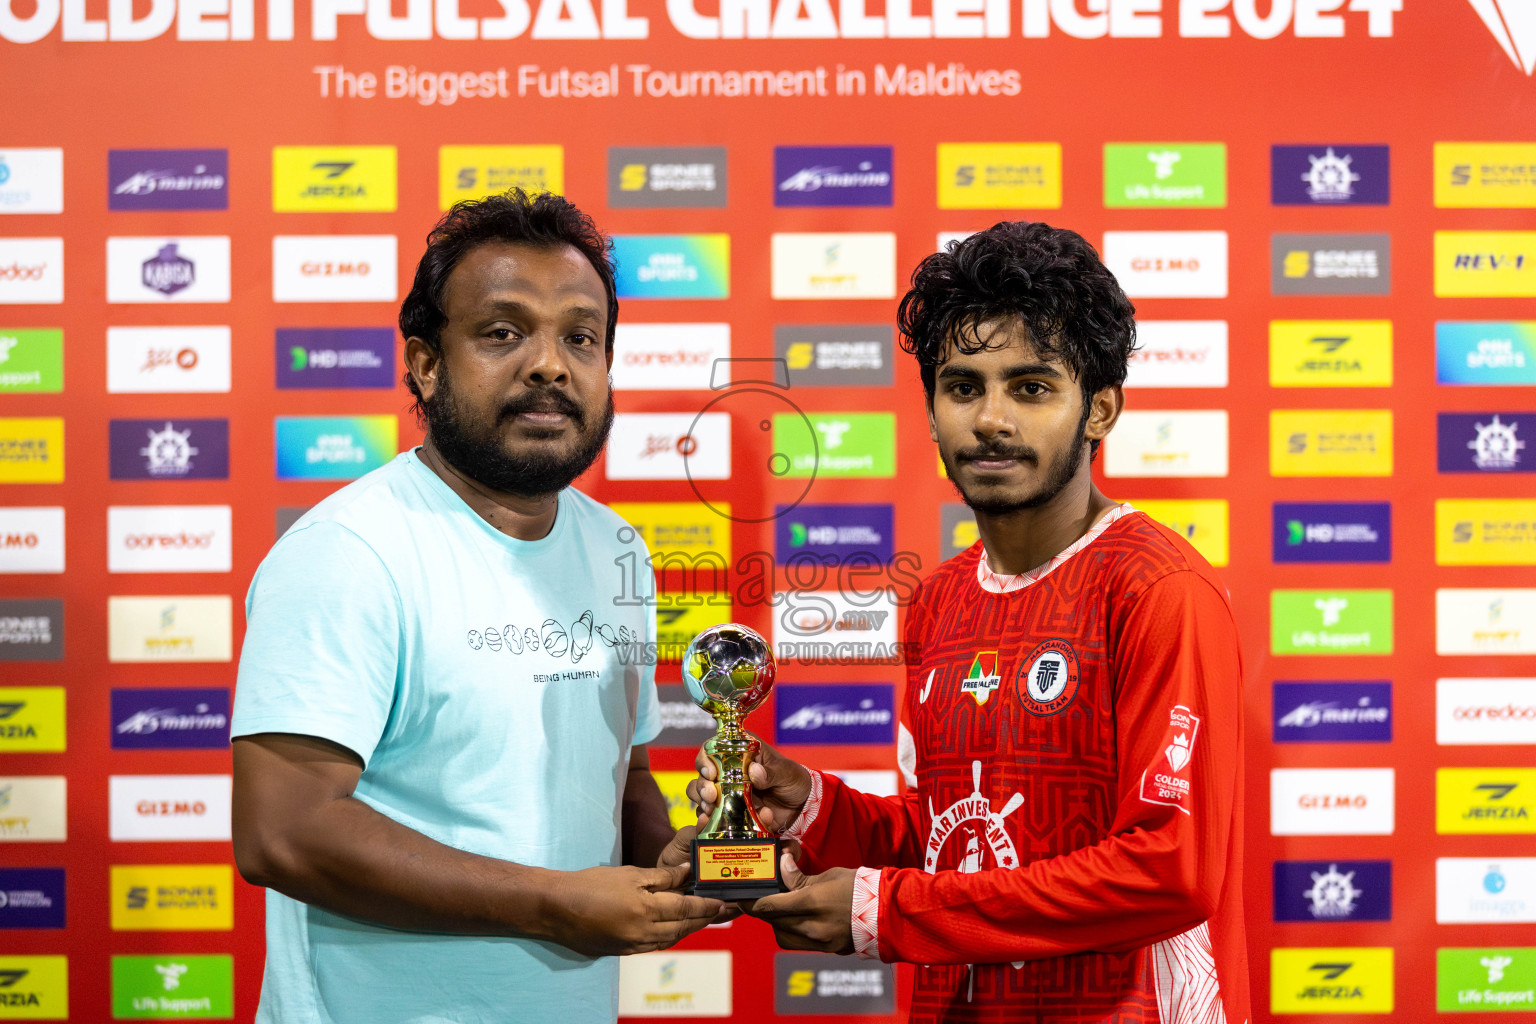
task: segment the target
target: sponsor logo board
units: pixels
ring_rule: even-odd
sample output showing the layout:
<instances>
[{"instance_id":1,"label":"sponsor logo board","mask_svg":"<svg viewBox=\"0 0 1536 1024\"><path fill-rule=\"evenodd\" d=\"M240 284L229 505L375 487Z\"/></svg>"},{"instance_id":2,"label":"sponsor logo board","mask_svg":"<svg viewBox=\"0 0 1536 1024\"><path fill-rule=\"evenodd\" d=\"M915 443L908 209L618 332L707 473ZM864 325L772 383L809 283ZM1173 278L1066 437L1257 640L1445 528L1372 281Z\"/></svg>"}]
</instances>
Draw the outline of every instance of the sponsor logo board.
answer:
<instances>
[{"instance_id":1,"label":"sponsor logo board","mask_svg":"<svg viewBox=\"0 0 1536 1024\"><path fill-rule=\"evenodd\" d=\"M727 205L727 151L725 147L610 147L608 151L608 205L612 208L723 208Z\"/></svg>"},{"instance_id":2,"label":"sponsor logo board","mask_svg":"<svg viewBox=\"0 0 1536 1024\"><path fill-rule=\"evenodd\" d=\"M718 372L728 370L731 351L730 325L725 323L622 323L617 326L611 374L615 391L676 390L707 390L722 382L717 380Z\"/></svg>"},{"instance_id":3,"label":"sponsor logo board","mask_svg":"<svg viewBox=\"0 0 1536 1024\"><path fill-rule=\"evenodd\" d=\"M890 325L776 326L774 330L775 357L784 360L792 387L890 387L894 382L893 329Z\"/></svg>"},{"instance_id":4,"label":"sponsor logo board","mask_svg":"<svg viewBox=\"0 0 1536 1024\"><path fill-rule=\"evenodd\" d=\"M558 195L565 195L563 172L564 147L559 145L522 145L476 146L445 145L439 148L439 206L445 211L458 202L503 193L513 188L521 188L530 193L545 191Z\"/></svg>"},{"instance_id":5,"label":"sponsor logo board","mask_svg":"<svg viewBox=\"0 0 1536 1024\"><path fill-rule=\"evenodd\" d=\"M278 328L275 335L276 382L279 389L312 389L393 388L398 380L395 356L395 334L392 328Z\"/></svg>"},{"instance_id":6,"label":"sponsor logo board","mask_svg":"<svg viewBox=\"0 0 1536 1024\"><path fill-rule=\"evenodd\" d=\"M63 212L63 150L59 148L0 148L0 214L57 214Z\"/></svg>"},{"instance_id":7,"label":"sponsor logo board","mask_svg":"<svg viewBox=\"0 0 1536 1024\"><path fill-rule=\"evenodd\" d=\"M1536 768L1473 767L1469 768L1440 768L1436 770L1436 833L1441 834L1536 834Z\"/></svg>"},{"instance_id":8,"label":"sponsor logo board","mask_svg":"<svg viewBox=\"0 0 1536 1024\"><path fill-rule=\"evenodd\" d=\"M233 958L228 955L159 954L155 955L114 955L111 962L113 1019L227 1019L233 1017Z\"/></svg>"},{"instance_id":9,"label":"sponsor logo board","mask_svg":"<svg viewBox=\"0 0 1536 1024\"><path fill-rule=\"evenodd\" d=\"M275 146L273 150L272 172L273 188L273 210L277 212L394 212L397 207L396 152L394 146Z\"/></svg>"},{"instance_id":10,"label":"sponsor logo board","mask_svg":"<svg viewBox=\"0 0 1536 1024\"><path fill-rule=\"evenodd\" d=\"M397 238L393 235L345 235L291 236L279 235L273 237L273 301L278 302L394 302L397 297Z\"/></svg>"},{"instance_id":11,"label":"sponsor logo board","mask_svg":"<svg viewBox=\"0 0 1536 1024\"><path fill-rule=\"evenodd\" d=\"M1148 516L1177 533L1214 567L1227 566L1229 558L1229 505L1225 499L1134 499L1127 502Z\"/></svg>"},{"instance_id":12,"label":"sponsor logo board","mask_svg":"<svg viewBox=\"0 0 1536 1024\"><path fill-rule=\"evenodd\" d=\"M733 986L732 955L730 951L666 951L620 957L618 1013L621 1017L726 1017L731 1015Z\"/></svg>"},{"instance_id":13,"label":"sponsor logo board","mask_svg":"<svg viewBox=\"0 0 1536 1024\"><path fill-rule=\"evenodd\" d=\"M0 753L60 753L66 749L65 691L63 687L46 686L0 687Z\"/></svg>"},{"instance_id":14,"label":"sponsor logo board","mask_svg":"<svg viewBox=\"0 0 1536 1024\"><path fill-rule=\"evenodd\" d=\"M1130 298L1225 298L1228 291L1228 237L1226 231L1105 231L1103 238L1104 261Z\"/></svg>"},{"instance_id":15,"label":"sponsor logo board","mask_svg":"<svg viewBox=\"0 0 1536 1024\"><path fill-rule=\"evenodd\" d=\"M893 149L889 146L828 147L816 146L777 146L774 150L774 206L779 207L846 207L863 206L890 207L893 201Z\"/></svg>"},{"instance_id":16,"label":"sponsor logo board","mask_svg":"<svg viewBox=\"0 0 1536 1024\"><path fill-rule=\"evenodd\" d=\"M1536 297L1536 231L1436 231L1434 238L1434 294L1438 297Z\"/></svg>"},{"instance_id":17,"label":"sponsor logo board","mask_svg":"<svg viewBox=\"0 0 1536 1024\"><path fill-rule=\"evenodd\" d=\"M711 715L695 704L682 684L659 684L657 688L662 729L657 738L651 742L650 747L671 747L695 750L715 733L717 723ZM696 823L685 798L681 802L685 819L679 827ZM696 775L692 772L684 772L684 784Z\"/></svg>"},{"instance_id":18,"label":"sponsor logo board","mask_svg":"<svg viewBox=\"0 0 1536 1024\"><path fill-rule=\"evenodd\" d=\"M776 596L776 612L773 624L773 639L779 658L811 661L828 656L844 660L889 661L899 638L896 619L896 602L890 588L873 592L828 590L783 592Z\"/></svg>"},{"instance_id":19,"label":"sponsor logo board","mask_svg":"<svg viewBox=\"0 0 1536 1024\"><path fill-rule=\"evenodd\" d=\"M115 420L109 422L109 476L115 480L143 479L148 480L225 479L229 476L229 427L227 419L187 419Z\"/></svg>"},{"instance_id":20,"label":"sponsor logo board","mask_svg":"<svg viewBox=\"0 0 1536 1024\"><path fill-rule=\"evenodd\" d=\"M230 572L232 563L232 510L230 506L167 506L109 506L108 511L108 570L113 573L190 572Z\"/></svg>"},{"instance_id":21,"label":"sponsor logo board","mask_svg":"<svg viewBox=\"0 0 1536 1024\"><path fill-rule=\"evenodd\" d=\"M1435 142L1434 147L1434 205L1438 208L1490 208L1503 209L1536 207L1536 143L1471 143Z\"/></svg>"},{"instance_id":22,"label":"sponsor logo board","mask_svg":"<svg viewBox=\"0 0 1536 1024\"><path fill-rule=\"evenodd\" d=\"M55 328L31 329L0 328L0 395L16 393L60 393L63 389L63 331Z\"/></svg>"},{"instance_id":23,"label":"sponsor logo board","mask_svg":"<svg viewBox=\"0 0 1536 1024\"><path fill-rule=\"evenodd\" d=\"M65 571L65 511L63 507L0 507L0 574L57 574Z\"/></svg>"},{"instance_id":24,"label":"sponsor logo board","mask_svg":"<svg viewBox=\"0 0 1536 1024\"><path fill-rule=\"evenodd\" d=\"M1469 385L1536 385L1536 321L1502 322L1493 321L1475 322L1440 321L1436 323L1437 383Z\"/></svg>"},{"instance_id":25,"label":"sponsor logo board","mask_svg":"<svg viewBox=\"0 0 1536 1024\"><path fill-rule=\"evenodd\" d=\"M725 571L706 568L690 579L686 590L680 593L669 593L664 588L657 601L657 658L663 662L680 662L689 643L702 631L717 623L728 620L731 612L731 595L726 591L702 589L701 583L723 577Z\"/></svg>"},{"instance_id":26,"label":"sponsor logo board","mask_svg":"<svg viewBox=\"0 0 1536 1024\"><path fill-rule=\"evenodd\" d=\"M276 473L278 479L309 479L340 480L355 479L389 462L397 453L398 418L393 415L363 415L341 417L305 416L275 417Z\"/></svg>"},{"instance_id":27,"label":"sponsor logo board","mask_svg":"<svg viewBox=\"0 0 1536 1024\"><path fill-rule=\"evenodd\" d=\"M1388 1014L1394 1010L1394 949L1385 947L1271 948L1271 976L1270 1009L1273 1014Z\"/></svg>"},{"instance_id":28,"label":"sponsor logo board","mask_svg":"<svg viewBox=\"0 0 1536 1024\"><path fill-rule=\"evenodd\" d=\"M1137 349L1130 357L1125 388L1225 388L1228 384L1228 325L1226 321L1169 321L1150 320L1137 323Z\"/></svg>"},{"instance_id":29,"label":"sponsor logo board","mask_svg":"<svg viewBox=\"0 0 1536 1024\"><path fill-rule=\"evenodd\" d=\"M1367 503L1297 503L1277 502L1272 507L1272 560L1276 563L1386 563L1391 561L1392 543L1391 505L1387 502Z\"/></svg>"},{"instance_id":30,"label":"sponsor logo board","mask_svg":"<svg viewBox=\"0 0 1536 1024\"><path fill-rule=\"evenodd\" d=\"M65 477L64 420L60 417L28 417L24 418L0 418L0 483L62 483Z\"/></svg>"},{"instance_id":31,"label":"sponsor logo board","mask_svg":"<svg viewBox=\"0 0 1536 1024\"><path fill-rule=\"evenodd\" d=\"M114 775L109 777L109 833L112 841L228 841L231 837L231 803L232 783L230 775Z\"/></svg>"},{"instance_id":32,"label":"sponsor logo board","mask_svg":"<svg viewBox=\"0 0 1536 1024\"><path fill-rule=\"evenodd\" d=\"M64 254L62 238L13 238L0 238L0 304L61 304L64 296Z\"/></svg>"},{"instance_id":33,"label":"sponsor logo board","mask_svg":"<svg viewBox=\"0 0 1536 1024\"><path fill-rule=\"evenodd\" d=\"M293 526L297 523L308 510L309 506L301 507L278 507L275 517L275 539L279 539Z\"/></svg>"},{"instance_id":34,"label":"sponsor logo board","mask_svg":"<svg viewBox=\"0 0 1536 1024\"><path fill-rule=\"evenodd\" d=\"M771 296L775 299L875 299L896 297L896 249L894 233L869 232L865 233L774 233L771 238Z\"/></svg>"},{"instance_id":35,"label":"sponsor logo board","mask_svg":"<svg viewBox=\"0 0 1536 1024\"><path fill-rule=\"evenodd\" d=\"M201 596L108 596L109 630L109 662L226 662L231 660L232 601L228 595Z\"/></svg>"},{"instance_id":36,"label":"sponsor logo board","mask_svg":"<svg viewBox=\"0 0 1536 1024\"><path fill-rule=\"evenodd\" d=\"M938 209L1059 209L1062 203L1062 151L1059 143L939 143L937 148Z\"/></svg>"},{"instance_id":37,"label":"sponsor logo board","mask_svg":"<svg viewBox=\"0 0 1536 1024\"><path fill-rule=\"evenodd\" d=\"M1393 592L1389 590L1273 590L1271 594L1271 650L1273 654L1390 654L1393 650Z\"/></svg>"},{"instance_id":38,"label":"sponsor logo board","mask_svg":"<svg viewBox=\"0 0 1536 1024\"><path fill-rule=\"evenodd\" d=\"M896 467L895 436L895 415L891 413L787 413L773 415L774 458L788 460L782 475L789 478L832 477L890 478L894 476ZM808 420L812 429L808 432L804 427Z\"/></svg>"},{"instance_id":39,"label":"sponsor logo board","mask_svg":"<svg viewBox=\"0 0 1536 1024\"><path fill-rule=\"evenodd\" d=\"M1104 471L1105 477L1225 477L1228 473L1228 413L1224 410L1188 410L1182 411L1128 410L1123 413L1105 447Z\"/></svg>"},{"instance_id":40,"label":"sponsor logo board","mask_svg":"<svg viewBox=\"0 0 1536 1024\"><path fill-rule=\"evenodd\" d=\"M1391 476L1393 471L1393 414L1391 410L1277 410L1270 410L1270 473L1277 477L1308 476Z\"/></svg>"},{"instance_id":41,"label":"sponsor logo board","mask_svg":"<svg viewBox=\"0 0 1536 1024\"><path fill-rule=\"evenodd\" d=\"M824 565L889 564L894 552L894 506L887 504L802 504L794 506L777 505L775 517L775 553L778 564L807 560Z\"/></svg>"},{"instance_id":42,"label":"sponsor logo board","mask_svg":"<svg viewBox=\"0 0 1536 1024\"><path fill-rule=\"evenodd\" d=\"M1442 588L1436 590L1436 652L1441 655L1536 654L1536 589L1476 589Z\"/></svg>"},{"instance_id":43,"label":"sponsor logo board","mask_svg":"<svg viewBox=\"0 0 1536 1024\"><path fill-rule=\"evenodd\" d=\"M1277 233L1271 236L1271 290L1274 295L1388 295L1391 291L1391 265L1390 236L1385 234L1301 234Z\"/></svg>"},{"instance_id":44,"label":"sponsor logo board","mask_svg":"<svg viewBox=\"0 0 1536 1024\"><path fill-rule=\"evenodd\" d=\"M730 237L726 234L693 234L689 235L617 235L613 237L613 256L617 266L617 298L656 299L724 299L730 297Z\"/></svg>"},{"instance_id":45,"label":"sponsor logo board","mask_svg":"<svg viewBox=\"0 0 1536 1024\"><path fill-rule=\"evenodd\" d=\"M70 1018L68 995L68 957L61 955L31 956L0 955L0 1019L37 1020L66 1020Z\"/></svg>"},{"instance_id":46,"label":"sponsor logo board","mask_svg":"<svg viewBox=\"0 0 1536 1024\"><path fill-rule=\"evenodd\" d=\"M785 745L810 744L889 744L894 742L896 718L894 688L891 684L784 684L775 689L776 742Z\"/></svg>"},{"instance_id":47,"label":"sponsor logo board","mask_svg":"<svg viewBox=\"0 0 1536 1024\"><path fill-rule=\"evenodd\" d=\"M1389 387L1393 382L1392 326L1390 321L1270 321L1270 385L1277 387Z\"/></svg>"},{"instance_id":48,"label":"sponsor logo board","mask_svg":"<svg viewBox=\"0 0 1536 1024\"><path fill-rule=\"evenodd\" d=\"M107 238L107 297L109 303L228 303L231 295L231 250L229 236L117 236Z\"/></svg>"},{"instance_id":49,"label":"sponsor logo board","mask_svg":"<svg viewBox=\"0 0 1536 1024\"><path fill-rule=\"evenodd\" d=\"M12 776L0 776L0 842L63 842L67 839L66 780L64 776Z\"/></svg>"},{"instance_id":50,"label":"sponsor logo board","mask_svg":"<svg viewBox=\"0 0 1536 1024\"><path fill-rule=\"evenodd\" d=\"M1333 835L1391 835L1395 824L1395 789L1394 768L1277 768L1270 771L1271 834L1275 836Z\"/></svg>"},{"instance_id":51,"label":"sponsor logo board","mask_svg":"<svg viewBox=\"0 0 1536 1024\"><path fill-rule=\"evenodd\" d=\"M940 560L946 560L966 550L979 540L979 532L973 512L963 503L946 502L940 506L941 519L940 528Z\"/></svg>"},{"instance_id":52,"label":"sponsor logo board","mask_svg":"<svg viewBox=\"0 0 1536 1024\"><path fill-rule=\"evenodd\" d=\"M112 931L228 931L232 929L233 889L233 868L228 864L173 864L169 865L113 865L110 869L110 914Z\"/></svg>"},{"instance_id":53,"label":"sponsor logo board","mask_svg":"<svg viewBox=\"0 0 1536 1024\"><path fill-rule=\"evenodd\" d=\"M1444 924L1471 923L1536 923L1536 858L1510 857L1488 858L1436 858L1436 922Z\"/></svg>"},{"instance_id":54,"label":"sponsor logo board","mask_svg":"<svg viewBox=\"0 0 1536 1024\"><path fill-rule=\"evenodd\" d=\"M224 149L164 149L160 150L108 150L108 209L118 211L227 210L229 205L228 151Z\"/></svg>"},{"instance_id":55,"label":"sponsor logo board","mask_svg":"<svg viewBox=\"0 0 1536 1024\"><path fill-rule=\"evenodd\" d=\"M1441 678L1436 681L1436 744L1441 745L1536 745L1536 678Z\"/></svg>"},{"instance_id":56,"label":"sponsor logo board","mask_svg":"<svg viewBox=\"0 0 1536 1024\"><path fill-rule=\"evenodd\" d=\"M1536 413L1507 411L1500 412L1470 413L1437 413L1437 468L1440 473L1505 473L1536 472L1536 457L1527 453L1527 438L1536 424Z\"/></svg>"},{"instance_id":57,"label":"sponsor logo board","mask_svg":"<svg viewBox=\"0 0 1536 1024\"><path fill-rule=\"evenodd\" d=\"M1272 145L1271 150L1271 202L1278 206L1315 206L1388 205L1390 201L1390 153L1387 145L1357 145L1334 143L1310 145Z\"/></svg>"},{"instance_id":58,"label":"sponsor logo board","mask_svg":"<svg viewBox=\"0 0 1536 1024\"><path fill-rule=\"evenodd\" d=\"M1104 207L1111 208L1155 207L1226 207L1226 145L1221 143L1146 143L1136 144L1106 143L1103 149L1104 183Z\"/></svg>"},{"instance_id":59,"label":"sponsor logo board","mask_svg":"<svg viewBox=\"0 0 1536 1024\"><path fill-rule=\"evenodd\" d=\"M111 745L113 749L227 749L230 737L230 695L226 688L114 688L111 692Z\"/></svg>"},{"instance_id":60,"label":"sponsor logo board","mask_svg":"<svg viewBox=\"0 0 1536 1024\"><path fill-rule=\"evenodd\" d=\"M1272 738L1274 742L1390 742L1393 737L1391 682L1382 681L1277 682L1272 685Z\"/></svg>"},{"instance_id":61,"label":"sponsor logo board","mask_svg":"<svg viewBox=\"0 0 1536 1024\"><path fill-rule=\"evenodd\" d=\"M877 796L896 796L899 790L897 772L893 770L835 770L830 773L836 775L846 786L867 794Z\"/></svg>"},{"instance_id":62,"label":"sponsor logo board","mask_svg":"<svg viewBox=\"0 0 1536 1024\"><path fill-rule=\"evenodd\" d=\"M0 929L63 929L66 922L66 903L65 872L64 868L0 868Z\"/></svg>"},{"instance_id":63,"label":"sponsor logo board","mask_svg":"<svg viewBox=\"0 0 1536 1024\"><path fill-rule=\"evenodd\" d=\"M228 393L231 385L231 329L227 326L108 327L107 332L107 389L109 393Z\"/></svg>"},{"instance_id":64,"label":"sponsor logo board","mask_svg":"<svg viewBox=\"0 0 1536 1024\"><path fill-rule=\"evenodd\" d=\"M61 599L0 599L0 661L57 661L63 659L64 641L64 607Z\"/></svg>"},{"instance_id":65,"label":"sponsor logo board","mask_svg":"<svg viewBox=\"0 0 1536 1024\"><path fill-rule=\"evenodd\" d=\"M891 1015L895 1013L895 969L893 964L835 958L825 954L781 953L774 956L775 987L774 1012L779 1015Z\"/></svg>"},{"instance_id":66,"label":"sponsor logo board","mask_svg":"<svg viewBox=\"0 0 1536 1024\"><path fill-rule=\"evenodd\" d=\"M608 480L726 480L731 476L731 421L729 413L620 413L615 416L614 427L605 456L605 473Z\"/></svg>"},{"instance_id":67,"label":"sponsor logo board","mask_svg":"<svg viewBox=\"0 0 1536 1024\"><path fill-rule=\"evenodd\" d=\"M1435 506L1436 565L1536 565L1536 501L1505 499L1436 499Z\"/></svg>"},{"instance_id":68,"label":"sponsor logo board","mask_svg":"<svg viewBox=\"0 0 1536 1024\"><path fill-rule=\"evenodd\" d=\"M1437 972L1437 1009L1441 1012L1529 1012L1536 1007L1536 948L1441 948L1436 950Z\"/></svg>"},{"instance_id":69,"label":"sponsor logo board","mask_svg":"<svg viewBox=\"0 0 1536 1024\"><path fill-rule=\"evenodd\" d=\"M1390 921L1392 917L1392 861L1276 861L1273 866L1273 919L1277 922L1312 922L1335 923L1350 921Z\"/></svg>"},{"instance_id":70,"label":"sponsor logo board","mask_svg":"<svg viewBox=\"0 0 1536 1024\"><path fill-rule=\"evenodd\" d=\"M682 565L692 565L704 552L712 552L728 563L732 556L730 520L730 504L716 502L719 513L698 502L644 503L613 502L608 506L632 527L650 550L653 563L661 570L668 561L675 561Z\"/></svg>"}]
</instances>

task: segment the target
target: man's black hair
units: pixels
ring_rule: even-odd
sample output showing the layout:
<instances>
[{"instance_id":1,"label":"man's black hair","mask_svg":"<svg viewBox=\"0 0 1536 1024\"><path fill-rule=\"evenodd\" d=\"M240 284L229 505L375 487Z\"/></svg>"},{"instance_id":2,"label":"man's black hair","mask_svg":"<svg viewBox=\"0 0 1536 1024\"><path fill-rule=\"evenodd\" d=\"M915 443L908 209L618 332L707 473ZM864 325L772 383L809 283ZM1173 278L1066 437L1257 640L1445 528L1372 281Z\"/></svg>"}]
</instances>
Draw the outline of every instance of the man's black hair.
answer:
<instances>
[{"instance_id":1,"label":"man's black hair","mask_svg":"<svg viewBox=\"0 0 1536 1024\"><path fill-rule=\"evenodd\" d=\"M440 333L446 319L441 303L450 274L470 250L484 243L510 243L542 248L574 247L587 259L602 280L608 304L605 346L612 349L618 313L611 240L601 232L591 218L563 197L546 192L530 193L516 187L506 193L456 203L431 230L411 288L401 305L398 324L405 338L421 337L432 351L441 356ZM416 399L418 414L422 408L422 396L409 370L403 380Z\"/></svg>"},{"instance_id":2,"label":"man's black hair","mask_svg":"<svg viewBox=\"0 0 1536 1024\"><path fill-rule=\"evenodd\" d=\"M1101 389L1123 384L1135 342L1134 307L1092 246L1077 233L1040 222L1002 222L949 245L920 262L897 312L902 348L917 357L923 386L930 401L935 391L936 367L952 343L960 353L972 354L987 347L978 330L993 321L1022 323L1040 355L1059 357L1075 375L1087 404Z\"/></svg>"}]
</instances>

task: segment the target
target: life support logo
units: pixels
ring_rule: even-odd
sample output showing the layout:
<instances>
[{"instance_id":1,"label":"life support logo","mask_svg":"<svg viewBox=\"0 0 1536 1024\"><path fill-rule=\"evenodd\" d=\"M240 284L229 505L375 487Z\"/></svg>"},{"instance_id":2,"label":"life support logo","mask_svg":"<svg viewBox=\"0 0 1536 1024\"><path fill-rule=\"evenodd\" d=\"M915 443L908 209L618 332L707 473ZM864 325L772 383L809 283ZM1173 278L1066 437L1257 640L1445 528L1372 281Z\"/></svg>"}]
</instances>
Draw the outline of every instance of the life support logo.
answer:
<instances>
[{"instance_id":1,"label":"life support logo","mask_svg":"<svg viewBox=\"0 0 1536 1024\"><path fill-rule=\"evenodd\" d=\"M1190 772L1186 770L1190 766L1201 720L1182 704L1171 708L1167 740L1158 763L1143 771L1140 796L1143 802L1175 807L1187 815L1191 813L1188 806L1191 791Z\"/></svg>"},{"instance_id":2,"label":"life support logo","mask_svg":"<svg viewBox=\"0 0 1536 1024\"><path fill-rule=\"evenodd\" d=\"M966 846L955 868L959 873L976 873L989 866L983 863L981 850L983 842L991 852L994 866L1005 868L1016 868L1020 862L1012 840L1005 828L1004 819L1024 803L1024 795L1015 792L996 813L992 811L990 799L981 793L982 761L972 761L973 793L957 801L940 814L934 813L930 797L928 808L932 823L926 845L924 871L930 874L936 873L940 853L948 840L957 835L964 837Z\"/></svg>"},{"instance_id":3,"label":"life support logo","mask_svg":"<svg viewBox=\"0 0 1536 1024\"><path fill-rule=\"evenodd\" d=\"M1035 716L1049 716L1057 714L1072 703L1077 693L1079 684L1079 666L1074 650L1067 641L1057 638L1040 643L1023 662L1016 680L1016 689L1025 709Z\"/></svg>"}]
</instances>

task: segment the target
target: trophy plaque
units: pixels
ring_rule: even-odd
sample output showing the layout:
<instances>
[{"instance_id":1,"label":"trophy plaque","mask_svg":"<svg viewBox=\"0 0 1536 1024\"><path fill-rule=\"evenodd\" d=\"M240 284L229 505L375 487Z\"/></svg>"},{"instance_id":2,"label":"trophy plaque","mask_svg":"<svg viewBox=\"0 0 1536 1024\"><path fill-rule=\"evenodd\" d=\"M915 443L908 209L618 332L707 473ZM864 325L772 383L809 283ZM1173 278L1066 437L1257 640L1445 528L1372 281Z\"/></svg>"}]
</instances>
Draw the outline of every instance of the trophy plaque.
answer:
<instances>
[{"instance_id":1,"label":"trophy plaque","mask_svg":"<svg viewBox=\"0 0 1536 1024\"><path fill-rule=\"evenodd\" d=\"M696 635L683 656L682 676L692 700L716 719L717 731L704 745L704 752L715 766L718 800L707 825L702 828L692 845L693 894L724 900L750 900L784 891L779 869L782 840L764 830L749 800L748 770L759 750L759 742L742 729L743 718L765 700L774 682L776 670L770 646L760 634L735 623L714 626Z\"/></svg>"}]
</instances>

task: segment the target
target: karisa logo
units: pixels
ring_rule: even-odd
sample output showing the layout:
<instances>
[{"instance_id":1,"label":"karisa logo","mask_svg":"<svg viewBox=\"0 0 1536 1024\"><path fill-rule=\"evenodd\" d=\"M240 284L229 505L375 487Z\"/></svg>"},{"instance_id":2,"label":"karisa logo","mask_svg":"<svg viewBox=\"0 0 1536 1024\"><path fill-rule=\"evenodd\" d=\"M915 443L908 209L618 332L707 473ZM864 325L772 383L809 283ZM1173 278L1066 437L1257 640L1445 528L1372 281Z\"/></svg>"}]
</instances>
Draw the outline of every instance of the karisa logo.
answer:
<instances>
[{"instance_id":1,"label":"karisa logo","mask_svg":"<svg viewBox=\"0 0 1536 1024\"><path fill-rule=\"evenodd\" d=\"M1317 202L1348 202L1354 195L1352 184L1361 180L1361 176L1352 171L1350 165L1352 158L1349 154L1339 158L1329 146L1322 157L1307 155L1312 168L1300 177L1307 185L1308 197Z\"/></svg>"},{"instance_id":2,"label":"karisa logo","mask_svg":"<svg viewBox=\"0 0 1536 1024\"><path fill-rule=\"evenodd\" d=\"M178 253L178 243L170 242L159 249L156 255L143 262L141 269L141 280L145 287L167 296L173 295L191 286L196 281L195 264Z\"/></svg>"},{"instance_id":3,"label":"karisa logo","mask_svg":"<svg viewBox=\"0 0 1536 1024\"><path fill-rule=\"evenodd\" d=\"M1146 157L1148 161L1153 163L1155 168L1155 179L1164 180L1172 176L1174 172L1174 165L1182 159L1181 153L1173 150L1161 150L1146 153Z\"/></svg>"},{"instance_id":4,"label":"karisa logo","mask_svg":"<svg viewBox=\"0 0 1536 1024\"><path fill-rule=\"evenodd\" d=\"M1529 76L1536 70L1536 15L1529 0L1468 0L1471 5L1510 60Z\"/></svg>"}]
</instances>

